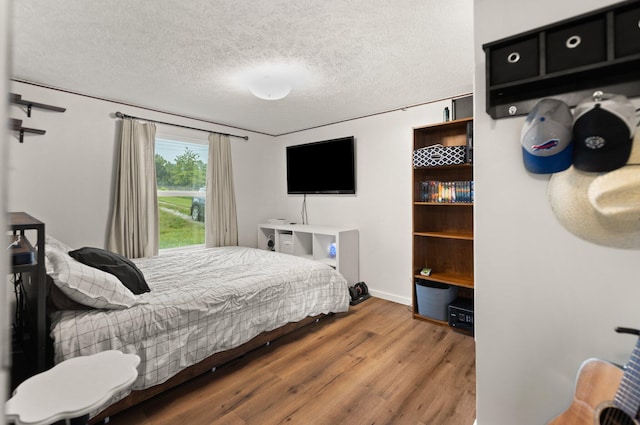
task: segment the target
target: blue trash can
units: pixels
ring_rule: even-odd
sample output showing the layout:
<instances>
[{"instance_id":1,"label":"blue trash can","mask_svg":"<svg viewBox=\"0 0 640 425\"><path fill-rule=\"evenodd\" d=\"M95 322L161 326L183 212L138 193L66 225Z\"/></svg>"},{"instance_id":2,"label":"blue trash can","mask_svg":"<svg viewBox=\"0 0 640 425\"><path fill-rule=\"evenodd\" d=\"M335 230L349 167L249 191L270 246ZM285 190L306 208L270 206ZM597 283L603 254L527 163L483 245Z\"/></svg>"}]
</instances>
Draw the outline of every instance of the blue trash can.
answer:
<instances>
[{"instance_id":1,"label":"blue trash can","mask_svg":"<svg viewBox=\"0 0 640 425\"><path fill-rule=\"evenodd\" d=\"M457 296L457 287L431 281L423 280L417 280L415 283L416 291L417 309L419 314L423 316L442 321L448 321L448 306Z\"/></svg>"}]
</instances>

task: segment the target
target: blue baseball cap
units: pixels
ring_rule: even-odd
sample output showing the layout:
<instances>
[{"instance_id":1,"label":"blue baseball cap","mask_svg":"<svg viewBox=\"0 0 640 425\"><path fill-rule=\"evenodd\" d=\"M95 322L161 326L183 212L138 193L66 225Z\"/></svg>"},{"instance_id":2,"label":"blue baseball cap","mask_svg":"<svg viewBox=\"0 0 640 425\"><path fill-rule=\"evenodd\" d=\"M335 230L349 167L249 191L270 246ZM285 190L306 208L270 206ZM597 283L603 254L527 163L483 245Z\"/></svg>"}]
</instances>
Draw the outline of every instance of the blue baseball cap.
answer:
<instances>
[{"instance_id":1,"label":"blue baseball cap","mask_svg":"<svg viewBox=\"0 0 640 425\"><path fill-rule=\"evenodd\" d=\"M521 139L524 166L529 172L539 174L548 174L563 171L571 166L573 159L572 132L573 117L569 107L565 102L551 98L546 98L539 101L528 115L522 128Z\"/></svg>"}]
</instances>

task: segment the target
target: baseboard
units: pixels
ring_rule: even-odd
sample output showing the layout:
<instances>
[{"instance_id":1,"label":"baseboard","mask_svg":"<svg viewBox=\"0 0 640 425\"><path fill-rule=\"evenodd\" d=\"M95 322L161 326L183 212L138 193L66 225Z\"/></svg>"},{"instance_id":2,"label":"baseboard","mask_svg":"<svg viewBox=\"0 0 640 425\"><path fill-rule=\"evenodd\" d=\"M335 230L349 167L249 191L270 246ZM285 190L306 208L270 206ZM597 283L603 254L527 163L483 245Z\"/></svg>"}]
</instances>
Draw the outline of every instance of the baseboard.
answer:
<instances>
[{"instance_id":1,"label":"baseboard","mask_svg":"<svg viewBox=\"0 0 640 425\"><path fill-rule=\"evenodd\" d=\"M409 298L401 297L396 295L381 291L374 290L369 287L369 291L372 296L390 301L405 305L411 305L411 301Z\"/></svg>"}]
</instances>

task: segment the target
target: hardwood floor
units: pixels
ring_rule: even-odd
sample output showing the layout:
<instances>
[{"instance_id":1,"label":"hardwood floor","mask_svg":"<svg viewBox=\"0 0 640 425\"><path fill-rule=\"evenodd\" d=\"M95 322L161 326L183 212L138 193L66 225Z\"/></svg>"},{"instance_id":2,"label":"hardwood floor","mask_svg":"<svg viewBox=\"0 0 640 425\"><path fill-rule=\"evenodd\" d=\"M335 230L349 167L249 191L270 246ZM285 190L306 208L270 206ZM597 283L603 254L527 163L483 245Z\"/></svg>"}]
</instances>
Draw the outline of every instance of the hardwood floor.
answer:
<instances>
[{"instance_id":1,"label":"hardwood floor","mask_svg":"<svg viewBox=\"0 0 640 425\"><path fill-rule=\"evenodd\" d=\"M372 297L346 313L329 317L284 337L241 358L110 418L110 425L134 424L139 425L198 424L263 425L286 423L310 425L363 424L472 425L475 418L475 346L473 338L453 331L448 328L412 319L407 306Z\"/></svg>"}]
</instances>

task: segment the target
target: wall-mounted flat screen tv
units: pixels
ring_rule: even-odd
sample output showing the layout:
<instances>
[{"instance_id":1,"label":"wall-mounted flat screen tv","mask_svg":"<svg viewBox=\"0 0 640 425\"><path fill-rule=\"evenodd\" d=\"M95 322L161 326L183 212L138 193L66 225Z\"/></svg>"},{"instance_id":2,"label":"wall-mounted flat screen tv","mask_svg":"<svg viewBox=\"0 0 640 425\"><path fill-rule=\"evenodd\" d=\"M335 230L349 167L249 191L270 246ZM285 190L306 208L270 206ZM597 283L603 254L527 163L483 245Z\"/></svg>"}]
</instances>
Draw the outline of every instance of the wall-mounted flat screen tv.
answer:
<instances>
[{"instance_id":1,"label":"wall-mounted flat screen tv","mask_svg":"<svg viewBox=\"0 0 640 425\"><path fill-rule=\"evenodd\" d=\"M355 141L353 136L340 138L299 145L290 146L286 148L287 183L287 194L356 194Z\"/></svg>"}]
</instances>

